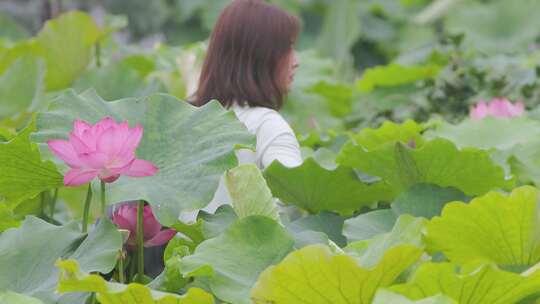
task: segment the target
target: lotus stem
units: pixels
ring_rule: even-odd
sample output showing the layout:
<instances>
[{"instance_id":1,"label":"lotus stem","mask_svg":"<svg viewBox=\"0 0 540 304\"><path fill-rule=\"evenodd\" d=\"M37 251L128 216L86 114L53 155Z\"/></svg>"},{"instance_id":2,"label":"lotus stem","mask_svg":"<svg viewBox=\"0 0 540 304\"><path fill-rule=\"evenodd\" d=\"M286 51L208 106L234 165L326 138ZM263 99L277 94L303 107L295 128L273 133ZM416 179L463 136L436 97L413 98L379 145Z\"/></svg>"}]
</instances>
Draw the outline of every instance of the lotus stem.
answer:
<instances>
[{"instance_id":1,"label":"lotus stem","mask_svg":"<svg viewBox=\"0 0 540 304\"><path fill-rule=\"evenodd\" d=\"M88 221L90 205L92 200L92 190L91 183L89 183L86 197L83 214L82 228L82 232L85 233L87 232L88 225Z\"/></svg>"},{"instance_id":2,"label":"lotus stem","mask_svg":"<svg viewBox=\"0 0 540 304\"><path fill-rule=\"evenodd\" d=\"M101 47L99 42L98 41L95 45L95 51L96 67L100 68L102 66L101 61Z\"/></svg>"},{"instance_id":3,"label":"lotus stem","mask_svg":"<svg viewBox=\"0 0 540 304\"><path fill-rule=\"evenodd\" d=\"M119 255L117 267L119 283L125 283L124 270L124 254L123 249L120 249L119 251Z\"/></svg>"},{"instance_id":4,"label":"lotus stem","mask_svg":"<svg viewBox=\"0 0 540 304\"><path fill-rule=\"evenodd\" d=\"M144 202L142 199L138 204L137 215L137 251L138 273L138 279L139 283L143 283L144 271L144 253L143 224Z\"/></svg>"},{"instance_id":5,"label":"lotus stem","mask_svg":"<svg viewBox=\"0 0 540 304\"><path fill-rule=\"evenodd\" d=\"M54 214L56 206L56 204L58 197L59 188L55 188L54 191L52 200L50 204L50 218L52 219L54 218Z\"/></svg>"},{"instance_id":6,"label":"lotus stem","mask_svg":"<svg viewBox=\"0 0 540 304\"><path fill-rule=\"evenodd\" d=\"M104 181L101 181L100 185L101 199L101 206L102 216L105 217L106 215L106 185Z\"/></svg>"}]
</instances>

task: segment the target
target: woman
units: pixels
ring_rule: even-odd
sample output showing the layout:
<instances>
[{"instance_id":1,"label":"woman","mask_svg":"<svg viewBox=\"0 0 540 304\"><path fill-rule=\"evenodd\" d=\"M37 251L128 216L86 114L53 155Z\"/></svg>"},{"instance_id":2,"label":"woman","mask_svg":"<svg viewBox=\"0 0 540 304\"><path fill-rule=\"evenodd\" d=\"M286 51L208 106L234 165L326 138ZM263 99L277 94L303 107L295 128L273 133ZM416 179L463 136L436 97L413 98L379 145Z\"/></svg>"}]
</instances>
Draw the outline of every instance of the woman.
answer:
<instances>
[{"instance_id":1,"label":"woman","mask_svg":"<svg viewBox=\"0 0 540 304\"><path fill-rule=\"evenodd\" d=\"M200 107L215 98L226 108L232 108L238 117L257 138L255 162L260 168L264 168L276 160L288 166L296 166L302 163L299 146L292 129L277 111L282 107L285 95L293 79L298 63L293 47L299 32L299 20L275 6L260 0L236 0L223 10L217 21L211 36L208 50L193 103Z\"/></svg>"},{"instance_id":2,"label":"woman","mask_svg":"<svg viewBox=\"0 0 540 304\"><path fill-rule=\"evenodd\" d=\"M240 121L244 123L248 130L256 135L256 152L237 151L240 163L255 163L259 168L264 169L276 160L289 167L299 166L302 162L299 145L294 133L289 125L278 112L282 106L289 87L294 77L295 70L299 65L293 48L301 27L298 19L277 7L260 0L235 0L223 10L218 19L211 36L208 50L200 77L198 89L191 100L194 105L201 106L216 98L224 107L233 109ZM222 182L212 202L204 210L213 213L218 206L230 202L225 188ZM194 221L196 213L186 213L180 219L187 221Z\"/></svg>"}]
</instances>

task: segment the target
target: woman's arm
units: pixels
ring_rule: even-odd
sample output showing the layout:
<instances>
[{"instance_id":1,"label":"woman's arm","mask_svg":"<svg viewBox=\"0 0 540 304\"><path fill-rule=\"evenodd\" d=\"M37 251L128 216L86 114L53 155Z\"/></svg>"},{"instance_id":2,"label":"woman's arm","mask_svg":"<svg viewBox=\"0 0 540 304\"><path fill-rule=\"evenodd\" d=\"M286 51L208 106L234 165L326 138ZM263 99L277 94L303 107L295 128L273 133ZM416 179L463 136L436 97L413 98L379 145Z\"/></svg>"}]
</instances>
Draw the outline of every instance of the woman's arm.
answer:
<instances>
[{"instance_id":1,"label":"woman's arm","mask_svg":"<svg viewBox=\"0 0 540 304\"><path fill-rule=\"evenodd\" d=\"M298 142L294 134L288 133L283 133L274 138L269 144L267 148L263 152L260 160L263 168L267 167L275 160L277 160L287 167L293 167L298 166L302 164L302 159Z\"/></svg>"},{"instance_id":2,"label":"woman's arm","mask_svg":"<svg viewBox=\"0 0 540 304\"><path fill-rule=\"evenodd\" d=\"M301 156L300 147L295 135L288 123L283 119L279 113L275 112L272 112L265 115L262 123L257 130L257 160L259 164L263 169L267 167L275 160L277 160L287 167L293 167L301 165L303 161Z\"/></svg>"}]
</instances>

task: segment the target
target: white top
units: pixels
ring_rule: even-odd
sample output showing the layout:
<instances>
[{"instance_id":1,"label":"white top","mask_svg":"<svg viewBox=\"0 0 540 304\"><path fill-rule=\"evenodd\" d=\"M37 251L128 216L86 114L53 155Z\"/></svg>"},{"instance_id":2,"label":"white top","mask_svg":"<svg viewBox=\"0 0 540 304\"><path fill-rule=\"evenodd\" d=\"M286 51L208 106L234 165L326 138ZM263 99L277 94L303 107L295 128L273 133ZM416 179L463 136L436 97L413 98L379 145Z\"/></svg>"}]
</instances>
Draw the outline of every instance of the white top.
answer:
<instances>
[{"instance_id":1,"label":"white top","mask_svg":"<svg viewBox=\"0 0 540 304\"><path fill-rule=\"evenodd\" d=\"M302 159L299 144L293 131L289 125L281 115L276 111L268 108L260 107L242 107L235 104L232 108L239 120L245 125L249 132L256 135L256 152L242 148L236 152L237 157L240 164L251 163L255 163L260 169L264 169L270 165L274 160L277 160L287 167L294 167L302 164ZM202 210L213 214L217 208L224 204L230 203L230 197L226 188L222 177L217 190L210 204ZM182 213L179 219L185 222L195 222L198 210L195 211Z\"/></svg>"},{"instance_id":2,"label":"white top","mask_svg":"<svg viewBox=\"0 0 540 304\"><path fill-rule=\"evenodd\" d=\"M254 163L261 169L268 167L274 160L278 160L284 165L290 167L298 166L302 164L302 159L299 144L293 131L289 125L281 115L276 111L268 108L260 107L241 107L234 104L233 109L238 119L245 125L249 132L256 135L256 150ZM253 162L253 159L249 160L245 160L240 150L239 163Z\"/></svg>"}]
</instances>

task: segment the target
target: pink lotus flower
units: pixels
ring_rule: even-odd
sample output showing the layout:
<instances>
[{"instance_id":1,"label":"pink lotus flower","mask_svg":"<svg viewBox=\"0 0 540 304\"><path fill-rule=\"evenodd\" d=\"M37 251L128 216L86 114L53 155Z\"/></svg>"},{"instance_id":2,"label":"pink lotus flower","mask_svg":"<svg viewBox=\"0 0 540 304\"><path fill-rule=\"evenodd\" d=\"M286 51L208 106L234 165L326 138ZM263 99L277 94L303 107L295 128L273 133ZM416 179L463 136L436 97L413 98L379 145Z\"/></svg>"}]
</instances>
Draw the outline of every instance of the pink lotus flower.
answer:
<instances>
[{"instance_id":1,"label":"pink lotus flower","mask_svg":"<svg viewBox=\"0 0 540 304\"><path fill-rule=\"evenodd\" d=\"M524 105L521 101L513 105L507 98L495 98L488 104L483 101L479 102L476 106L472 107L470 111L470 117L474 120L478 120L488 116L495 117L500 117L507 118L511 117L520 116L524 114Z\"/></svg>"},{"instance_id":2,"label":"pink lotus flower","mask_svg":"<svg viewBox=\"0 0 540 304\"><path fill-rule=\"evenodd\" d=\"M162 227L155 217L150 206L146 204L143 211L143 231L144 247L150 247L163 245L173 238L176 233L175 229L170 229L162 230ZM120 229L124 229L130 232L129 237L126 243L129 250L133 250L136 248L137 234L137 215L138 203L126 203L117 208L113 213L112 220Z\"/></svg>"},{"instance_id":3,"label":"pink lotus flower","mask_svg":"<svg viewBox=\"0 0 540 304\"><path fill-rule=\"evenodd\" d=\"M69 141L63 140L51 140L47 142L50 150L71 168L64 177L64 185L69 186L77 186L89 182L96 177L107 183L113 182L123 175L134 177L141 177L154 175L159 170L151 162L135 158L135 150L139 144L143 133L143 127L138 125L131 130L127 122L117 124L111 117L106 117L93 126L82 120L74 120L74 130L69 134Z\"/></svg>"}]
</instances>

